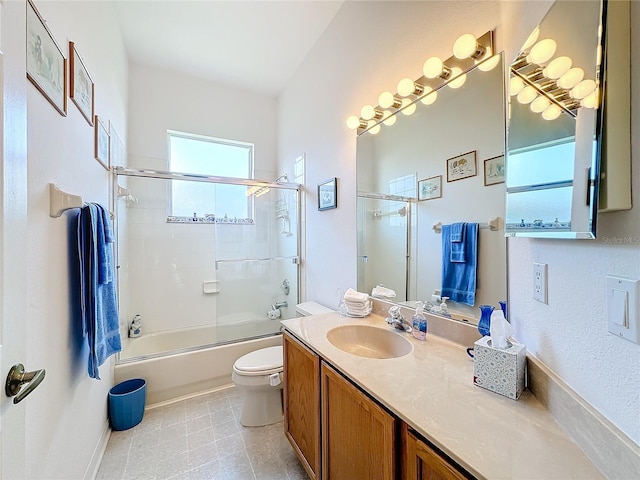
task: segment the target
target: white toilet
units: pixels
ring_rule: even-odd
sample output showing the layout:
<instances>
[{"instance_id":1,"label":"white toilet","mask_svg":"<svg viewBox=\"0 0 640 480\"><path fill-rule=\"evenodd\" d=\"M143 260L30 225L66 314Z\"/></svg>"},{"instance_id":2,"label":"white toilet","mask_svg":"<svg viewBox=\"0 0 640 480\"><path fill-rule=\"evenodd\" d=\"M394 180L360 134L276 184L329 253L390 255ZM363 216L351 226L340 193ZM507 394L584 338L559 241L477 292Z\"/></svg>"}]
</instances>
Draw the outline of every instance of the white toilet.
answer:
<instances>
[{"instance_id":1,"label":"white toilet","mask_svg":"<svg viewBox=\"0 0 640 480\"><path fill-rule=\"evenodd\" d=\"M282 420L283 410L282 406L283 370L283 346L274 346L257 350L244 355L237 359L233 367L232 380L237 387L244 392L244 400L241 414L240 423L245 426L261 426L276 423ZM304 302L296 306L296 311L299 316L307 316L333 312L334 311L315 302Z\"/></svg>"}]
</instances>

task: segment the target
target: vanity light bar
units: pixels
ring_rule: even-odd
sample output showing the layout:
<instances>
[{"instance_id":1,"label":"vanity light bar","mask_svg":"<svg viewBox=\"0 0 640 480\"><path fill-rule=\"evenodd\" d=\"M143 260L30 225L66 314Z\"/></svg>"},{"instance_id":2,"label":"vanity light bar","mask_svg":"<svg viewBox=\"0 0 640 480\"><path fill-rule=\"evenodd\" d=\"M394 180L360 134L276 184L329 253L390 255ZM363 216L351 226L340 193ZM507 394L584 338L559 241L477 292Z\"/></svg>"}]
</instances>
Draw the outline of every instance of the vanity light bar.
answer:
<instances>
[{"instance_id":1,"label":"vanity light bar","mask_svg":"<svg viewBox=\"0 0 640 480\"><path fill-rule=\"evenodd\" d=\"M454 89L463 85L466 79L466 74L477 65L481 70L488 71L495 67L497 63L493 58L494 46L493 31L489 31L476 39L472 34L465 34L459 37L454 46L454 55L443 61L436 57L429 58L425 63L423 69L423 76L413 81L409 78L401 79L397 86L397 93L383 92L378 99L379 106L365 105L361 110L360 115L353 115L347 119L347 126L351 129L357 130L358 135L367 132L374 134L380 130L381 123L388 126L395 123L389 120L396 113L400 111L407 114L412 114L417 100L421 100L423 104L428 105L434 102L437 95L437 90L447 85Z\"/></svg>"}]
</instances>

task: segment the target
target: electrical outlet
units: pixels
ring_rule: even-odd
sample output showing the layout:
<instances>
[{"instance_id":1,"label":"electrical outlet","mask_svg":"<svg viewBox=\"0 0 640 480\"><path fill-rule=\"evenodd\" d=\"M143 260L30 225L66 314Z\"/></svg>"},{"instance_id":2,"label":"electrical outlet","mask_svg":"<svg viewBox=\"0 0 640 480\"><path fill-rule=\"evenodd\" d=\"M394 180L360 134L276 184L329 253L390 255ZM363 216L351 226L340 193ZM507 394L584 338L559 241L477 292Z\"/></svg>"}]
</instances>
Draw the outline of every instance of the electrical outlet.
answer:
<instances>
[{"instance_id":1,"label":"electrical outlet","mask_svg":"<svg viewBox=\"0 0 640 480\"><path fill-rule=\"evenodd\" d=\"M533 268L533 298L538 301L542 303L547 304L547 264L534 263Z\"/></svg>"}]
</instances>

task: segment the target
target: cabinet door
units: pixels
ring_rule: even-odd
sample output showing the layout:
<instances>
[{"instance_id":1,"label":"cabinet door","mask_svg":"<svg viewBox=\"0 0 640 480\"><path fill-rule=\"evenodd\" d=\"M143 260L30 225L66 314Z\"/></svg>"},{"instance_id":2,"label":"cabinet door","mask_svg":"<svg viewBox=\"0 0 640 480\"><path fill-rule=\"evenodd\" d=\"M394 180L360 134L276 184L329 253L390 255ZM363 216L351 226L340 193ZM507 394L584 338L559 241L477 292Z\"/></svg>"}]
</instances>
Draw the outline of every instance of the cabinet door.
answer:
<instances>
[{"instance_id":1,"label":"cabinet door","mask_svg":"<svg viewBox=\"0 0 640 480\"><path fill-rule=\"evenodd\" d=\"M295 452L312 480L320 478L320 372L320 360L318 356L295 339L285 331L283 336L284 368L284 425L285 435L293 447Z\"/></svg>"},{"instance_id":2,"label":"cabinet door","mask_svg":"<svg viewBox=\"0 0 640 480\"><path fill-rule=\"evenodd\" d=\"M322 362L321 370L322 388L322 421L323 443L322 476L323 480L391 480L395 478L395 436L396 421L393 417L328 365Z\"/></svg>"},{"instance_id":3,"label":"cabinet door","mask_svg":"<svg viewBox=\"0 0 640 480\"><path fill-rule=\"evenodd\" d=\"M403 469L403 480L463 480L469 478L451 464L437 452L411 432L405 423L403 425L403 445L405 450L404 454Z\"/></svg>"}]
</instances>

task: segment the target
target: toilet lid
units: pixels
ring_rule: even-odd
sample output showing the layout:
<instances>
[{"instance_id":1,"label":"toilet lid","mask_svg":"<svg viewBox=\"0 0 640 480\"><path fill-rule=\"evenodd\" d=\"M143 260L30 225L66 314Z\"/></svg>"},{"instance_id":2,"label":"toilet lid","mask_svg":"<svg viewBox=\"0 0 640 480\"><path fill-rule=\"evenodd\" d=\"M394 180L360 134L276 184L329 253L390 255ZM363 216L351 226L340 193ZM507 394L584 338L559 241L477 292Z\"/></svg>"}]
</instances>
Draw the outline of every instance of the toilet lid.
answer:
<instances>
[{"instance_id":1,"label":"toilet lid","mask_svg":"<svg viewBox=\"0 0 640 480\"><path fill-rule=\"evenodd\" d=\"M271 372L269 371L282 369L283 365L283 350L282 346L274 346L257 350L249 353L239 358L234 365L234 369L240 373Z\"/></svg>"}]
</instances>

